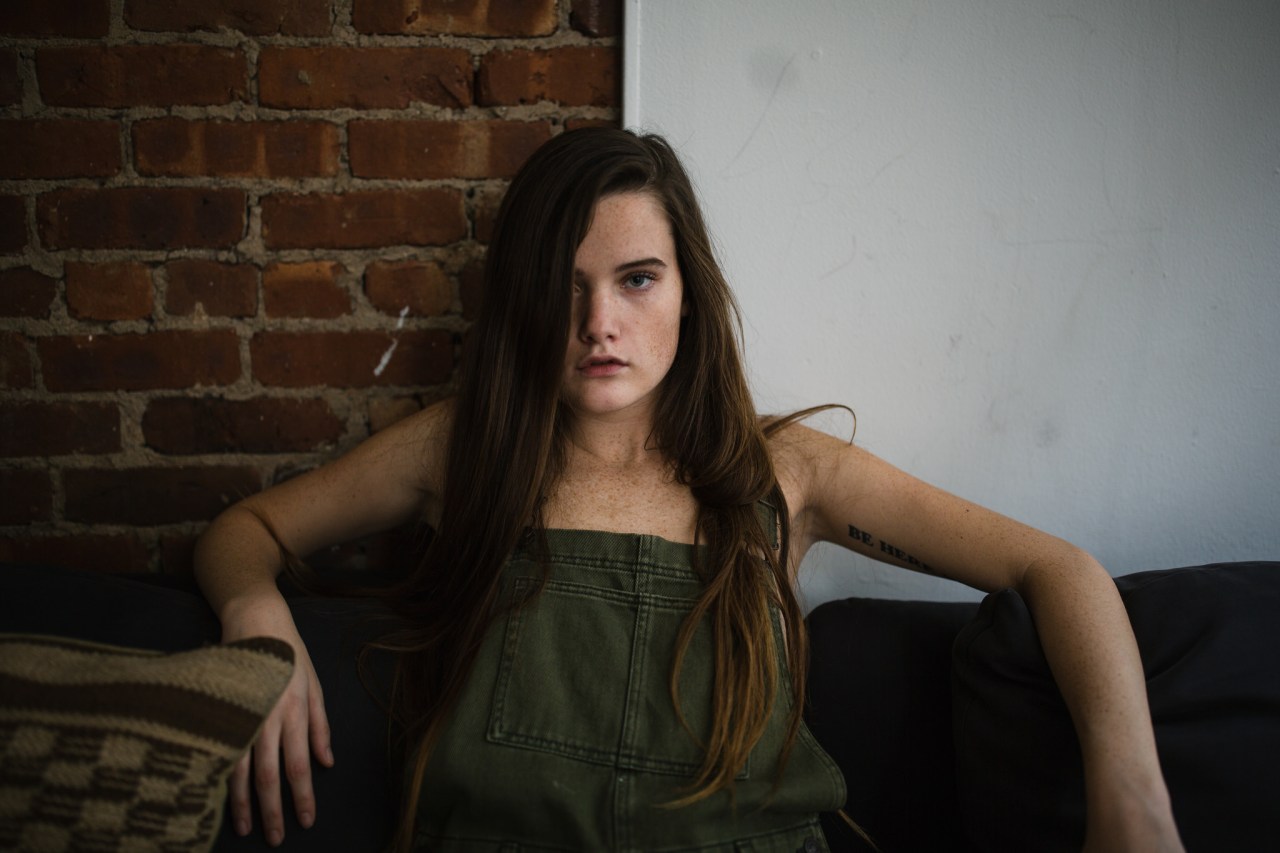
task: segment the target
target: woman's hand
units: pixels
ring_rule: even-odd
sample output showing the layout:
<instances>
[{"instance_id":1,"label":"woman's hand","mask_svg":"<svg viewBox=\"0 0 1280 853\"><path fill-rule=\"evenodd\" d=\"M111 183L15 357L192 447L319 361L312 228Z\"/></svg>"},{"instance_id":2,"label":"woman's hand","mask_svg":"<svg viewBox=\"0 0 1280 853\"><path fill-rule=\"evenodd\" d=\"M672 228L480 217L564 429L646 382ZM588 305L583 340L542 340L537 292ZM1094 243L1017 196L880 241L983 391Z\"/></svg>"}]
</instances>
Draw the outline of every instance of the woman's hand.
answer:
<instances>
[{"instance_id":1,"label":"woman's hand","mask_svg":"<svg viewBox=\"0 0 1280 853\"><path fill-rule=\"evenodd\" d=\"M223 612L223 641L228 642L251 636L274 636L285 640L293 646L295 654L294 672L280 699L266 719L252 749L235 765L229 781L229 798L233 827L239 835L248 835L252 828L251 780L256 791L265 837L272 846L280 844L285 837L281 785L281 758L283 754L283 774L288 779L298 820L305 829L313 824L317 812L311 776L311 754L325 767L333 765L329 726L324 708L322 691L313 666L284 599L277 594Z\"/></svg>"}]
</instances>

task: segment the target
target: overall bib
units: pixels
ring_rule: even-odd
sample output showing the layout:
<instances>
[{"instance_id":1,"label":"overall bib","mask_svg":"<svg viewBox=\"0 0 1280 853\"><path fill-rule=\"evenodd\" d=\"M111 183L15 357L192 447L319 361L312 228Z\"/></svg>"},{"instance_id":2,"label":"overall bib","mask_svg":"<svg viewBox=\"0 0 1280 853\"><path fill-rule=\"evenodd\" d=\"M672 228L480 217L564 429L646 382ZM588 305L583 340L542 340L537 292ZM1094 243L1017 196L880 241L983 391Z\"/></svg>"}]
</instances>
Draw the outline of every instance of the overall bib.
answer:
<instances>
[{"instance_id":1,"label":"overall bib","mask_svg":"<svg viewBox=\"0 0 1280 853\"><path fill-rule=\"evenodd\" d=\"M775 778L792 702L785 660L780 659L777 698L769 726L736 779L735 805L724 790L690 806L664 809L663 804L683 795L701 762L701 752L675 713L668 687L678 631L703 587L691 566L694 547L653 536L550 529L547 533L551 567L548 581L538 598L494 621L458 705L426 768L419 808L416 849L436 851L757 851L767 853L826 851L816 813L843 807L846 787L839 769L802 725L780 781ZM712 647L709 628L701 627L693 637L683 664L680 695L686 723L701 736L710 720ZM543 569L531 553L519 550L505 567L504 594L517 600L539 584ZM778 649L783 648L778 616L773 614Z\"/></svg>"}]
</instances>

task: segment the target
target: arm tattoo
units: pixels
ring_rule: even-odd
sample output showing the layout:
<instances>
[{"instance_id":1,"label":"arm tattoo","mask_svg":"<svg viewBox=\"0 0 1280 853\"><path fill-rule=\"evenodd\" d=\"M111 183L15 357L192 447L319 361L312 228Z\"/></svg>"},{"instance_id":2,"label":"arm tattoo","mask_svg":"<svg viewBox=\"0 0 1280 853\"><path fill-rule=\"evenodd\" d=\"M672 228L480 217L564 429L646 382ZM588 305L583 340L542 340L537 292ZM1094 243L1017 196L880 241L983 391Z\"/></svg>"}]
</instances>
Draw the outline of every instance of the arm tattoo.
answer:
<instances>
[{"instance_id":1,"label":"arm tattoo","mask_svg":"<svg viewBox=\"0 0 1280 853\"><path fill-rule=\"evenodd\" d=\"M856 542L874 548L878 547L882 553L906 565L931 574L936 574L932 568L924 562L894 546L890 543L854 526L849 523L848 530L850 538Z\"/></svg>"}]
</instances>

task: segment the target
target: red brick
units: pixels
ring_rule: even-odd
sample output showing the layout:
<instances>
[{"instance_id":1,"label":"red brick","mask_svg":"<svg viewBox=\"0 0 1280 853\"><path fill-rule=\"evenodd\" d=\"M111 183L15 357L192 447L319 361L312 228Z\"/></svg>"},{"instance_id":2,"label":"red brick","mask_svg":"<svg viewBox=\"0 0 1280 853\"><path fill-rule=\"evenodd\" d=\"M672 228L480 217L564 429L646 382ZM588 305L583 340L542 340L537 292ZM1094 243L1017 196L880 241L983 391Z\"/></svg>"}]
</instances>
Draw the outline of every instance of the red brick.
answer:
<instances>
[{"instance_id":1,"label":"red brick","mask_svg":"<svg viewBox=\"0 0 1280 853\"><path fill-rule=\"evenodd\" d=\"M506 189L505 183L501 188L488 189L483 187L475 192L473 203L473 214L475 221L475 239L483 244L491 241L495 223Z\"/></svg>"},{"instance_id":2,"label":"red brick","mask_svg":"<svg viewBox=\"0 0 1280 853\"><path fill-rule=\"evenodd\" d=\"M238 50L200 45L166 44L43 48L36 51L36 67L41 95L46 105L97 107L208 105L227 104L246 99L249 68L244 54Z\"/></svg>"},{"instance_id":3,"label":"red brick","mask_svg":"<svg viewBox=\"0 0 1280 853\"><path fill-rule=\"evenodd\" d=\"M479 70L477 102L483 106L528 104L549 101L571 106L615 107L620 103L618 53L613 47L580 47L572 46L541 50L518 49L491 52L483 56Z\"/></svg>"},{"instance_id":4,"label":"red brick","mask_svg":"<svg viewBox=\"0 0 1280 853\"><path fill-rule=\"evenodd\" d=\"M8 401L0 404L0 457L51 456L74 454L102 454L121 450L119 408L113 403L76 402Z\"/></svg>"},{"instance_id":5,"label":"red brick","mask_svg":"<svg viewBox=\"0 0 1280 853\"><path fill-rule=\"evenodd\" d=\"M462 305L464 319L474 320L478 317L483 291L483 280L484 260L479 257L468 262L464 267L458 278L459 286L459 294Z\"/></svg>"},{"instance_id":6,"label":"red brick","mask_svg":"<svg viewBox=\"0 0 1280 853\"><path fill-rule=\"evenodd\" d=\"M384 313L398 315L405 308L413 316L435 316L448 312L453 302L453 283L437 263L416 261L388 262L374 261L365 270L365 292L373 306Z\"/></svg>"},{"instance_id":7,"label":"red brick","mask_svg":"<svg viewBox=\"0 0 1280 853\"><path fill-rule=\"evenodd\" d=\"M125 7L125 23L135 30L177 32L235 30L251 35L323 36L331 33L330 0L128 0Z\"/></svg>"},{"instance_id":8,"label":"red brick","mask_svg":"<svg viewBox=\"0 0 1280 853\"><path fill-rule=\"evenodd\" d=\"M263 106L300 109L321 109L347 107L360 109L383 108L402 109L417 102L453 108L467 107L473 103L471 55L466 50L422 47L267 47L263 48L259 61L259 100Z\"/></svg>"},{"instance_id":9,"label":"red brick","mask_svg":"<svg viewBox=\"0 0 1280 853\"><path fill-rule=\"evenodd\" d=\"M0 331L0 388L11 389L28 389L34 386L34 374L30 353L24 336L16 332Z\"/></svg>"},{"instance_id":10,"label":"red brick","mask_svg":"<svg viewBox=\"0 0 1280 853\"><path fill-rule=\"evenodd\" d=\"M439 188L416 190L377 190L355 191L342 194L281 194L266 196L261 200L263 241L269 249L308 248L369 248L400 245L443 245L465 238L467 231L461 193L452 189Z\"/></svg>"},{"instance_id":11,"label":"red brick","mask_svg":"<svg viewBox=\"0 0 1280 853\"><path fill-rule=\"evenodd\" d=\"M22 99L22 85L17 71L18 54L12 50L0 48L0 105L19 104Z\"/></svg>"},{"instance_id":12,"label":"red brick","mask_svg":"<svg viewBox=\"0 0 1280 853\"><path fill-rule=\"evenodd\" d=\"M351 312L350 294L338 284L338 278L345 273L345 267L335 262L315 261L311 262L270 264L264 271L263 291L265 311L268 317L290 317L331 318L345 315Z\"/></svg>"},{"instance_id":13,"label":"red brick","mask_svg":"<svg viewBox=\"0 0 1280 853\"><path fill-rule=\"evenodd\" d=\"M25 202L21 196L0 196L0 252L9 253L21 251L28 245Z\"/></svg>"},{"instance_id":14,"label":"red brick","mask_svg":"<svg viewBox=\"0 0 1280 853\"><path fill-rule=\"evenodd\" d=\"M352 15L353 26L359 32L381 34L463 35L487 37L521 37L549 35L555 31L557 23L556 0L418 0L356 0Z\"/></svg>"},{"instance_id":15,"label":"red brick","mask_svg":"<svg viewBox=\"0 0 1280 853\"><path fill-rule=\"evenodd\" d=\"M135 534L75 534L66 536L18 537L0 538L0 561L18 563L56 565L85 570L109 572L143 572L148 570L149 551Z\"/></svg>"},{"instance_id":16,"label":"red brick","mask_svg":"<svg viewBox=\"0 0 1280 853\"><path fill-rule=\"evenodd\" d=\"M267 332L256 335L250 343L254 377L263 385L289 387L364 387L438 384L447 380L453 369L453 345L451 335L445 330L430 329L392 332L361 331L308 333L304 332ZM392 356L383 362L388 351Z\"/></svg>"},{"instance_id":17,"label":"red brick","mask_svg":"<svg viewBox=\"0 0 1280 853\"><path fill-rule=\"evenodd\" d=\"M173 468L97 469L68 469L63 472L66 520L88 523L148 526L210 519L236 501L260 490L262 478L257 470L249 467L192 467Z\"/></svg>"},{"instance_id":18,"label":"red brick","mask_svg":"<svg viewBox=\"0 0 1280 853\"><path fill-rule=\"evenodd\" d=\"M132 131L138 172L145 175L285 178L336 175L338 170L339 142L337 127L331 123L312 121L189 121L172 117L138 122Z\"/></svg>"},{"instance_id":19,"label":"red brick","mask_svg":"<svg viewBox=\"0 0 1280 853\"><path fill-rule=\"evenodd\" d=\"M225 385L240 379L239 343L234 331L226 329L203 331L160 331L144 334L53 337L39 339L38 348L46 388L54 392L109 390L138 390Z\"/></svg>"},{"instance_id":20,"label":"red brick","mask_svg":"<svg viewBox=\"0 0 1280 853\"><path fill-rule=\"evenodd\" d=\"M69 313L76 318L105 321L141 319L151 316L153 305L153 292L149 268L144 264L126 261L101 263L69 262L65 264L66 296Z\"/></svg>"},{"instance_id":21,"label":"red brick","mask_svg":"<svg viewBox=\"0 0 1280 853\"><path fill-rule=\"evenodd\" d=\"M257 313L257 268L248 264L227 264L207 259L181 259L167 263L165 267L168 282L165 294L165 309L168 314L178 316L192 315L199 308L206 316L229 317L248 317Z\"/></svg>"},{"instance_id":22,"label":"red brick","mask_svg":"<svg viewBox=\"0 0 1280 853\"><path fill-rule=\"evenodd\" d=\"M573 0L570 15L570 24L572 28L590 37L599 37L604 38L615 37L621 33L622 13L622 0Z\"/></svg>"},{"instance_id":23,"label":"red brick","mask_svg":"<svg viewBox=\"0 0 1280 853\"><path fill-rule=\"evenodd\" d=\"M92 248L172 249L177 248L231 248L244 236L247 196L242 190L195 187L130 187L103 189L64 189L41 195L37 201L37 222L41 241L47 249Z\"/></svg>"},{"instance_id":24,"label":"red brick","mask_svg":"<svg viewBox=\"0 0 1280 853\"><path fill-rule=\"evenodd\" d=\"M342 437L345 426L325 401L318 399L287 399L259 398L248 400L228 400L217 398L172 397L152 400L143 416L142 427L147 446L166 454L235 453L276 453L313 451L332 444Z\"/></svg>"},{"instance_id":25,"label":"red brick","mask_svg":"<svg viewBox=\"0 0 1280 853\"><path fill-rule=\"evenodd\" d=\"M104 177L117 174L121 167L119 126L116 122L83 120L17 120L0 122L0 149L7 153L0 161L0 178L18 179L80 177Z\"/></svg>"},{"instance_id":26,"label":"red brick","mask_svg":"<svg viewBox=\"0 0 1280 853\"><path fill-rule=\"evenodd\" d=\"M0 271L0 316L17 317L48 318L50 311L50 306L56 296L57 286L56 280L29 268L9 268Z\"/></svg>"},{"instance_id":27,"label":"red brick","mask_svg":"<svg viewBox=\"0 0 1280 853\"><path fill-rule=\"evenodd\" d=\"M110 0L21 0L0 4L0 34L10 36L88 38L102 37L108 35Z\"/></svg>"},{"instance_id":28,"label":"red brick","mask_svg":"<svg viewBox=\"0 0 1280 853\"><path fill-rule=\"evenodd\" d=\"M354 121L348 125L349 153L352 173L359 177L378 177L424 179L512 177L531 153L552 135L548 122L478 121L397 121Z\"/></svg>"},{"instance_id":29,"label":"red brick","mask_svg":"<svg viewBox=\"0 0 1280 853\"><path fill-rule=\"evenodd\" d=\"M48 470L0 468L0 526L22 525L52 520L52 488Z\"/></svg>"}]
</instances>

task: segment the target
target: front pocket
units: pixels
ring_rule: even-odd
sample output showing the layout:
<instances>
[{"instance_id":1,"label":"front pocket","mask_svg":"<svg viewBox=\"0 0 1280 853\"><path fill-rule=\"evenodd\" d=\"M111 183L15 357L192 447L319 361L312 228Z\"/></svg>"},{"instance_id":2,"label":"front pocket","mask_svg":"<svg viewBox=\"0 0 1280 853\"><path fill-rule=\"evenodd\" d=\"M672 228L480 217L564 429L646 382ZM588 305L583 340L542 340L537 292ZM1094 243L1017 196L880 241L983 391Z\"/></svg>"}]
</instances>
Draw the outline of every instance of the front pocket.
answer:
<instances>
[{"instance_id":1,"label":"front pocket","mask_svg":"<svg viewBox=\"0 0 1280 853\"><path fill-rule=\"evenodd\" d=\"M690 778L702 764L702 750L677 718L668 687L676 637L691 602L550 579L536 598L508 614L487 734L491 742L538 750L592 763ZM687 724L701 737L709 730L711 687L711 643L709 630L701 626L691 642L682 673L681 698ZM518 578L514 587L518 601L538 582L533 578Z\"/></svg>"},{"instance_id":2,"label":"front pocket","mask_svg":"<svg viewBox=\"0 0 1280 853\"><path fill-rule=\"evenodd\" d=\"M631 710L627 744L620 757L620 765L629 768L692 777L701 767L704 756L703 746L711 729L714 668L713 646L710 628L705 618L691 637L681 668L679 697L684 721L676 714L670 690L670 681L678 637L691 605L687 600L650 596L645 598L645 662L638 670L640 684ZM747 766L736 775L739 780L749 778Z\"/></svg>"},{"instance_id":3,"label":"front pocket","mask_svg":"<svg viewBox=\"0 0 1280 853\"><path fill-rule=\"evenodd\" d=\"M537 597L509 613L488 729L489 741L545 751L600 764L614 765L621 738L629 683L628 665L635 632L634 595L613 590L549 580ZM521 577L514 582L516 599L524 599L537 580Z\"/></svg>"}]
</instances>

